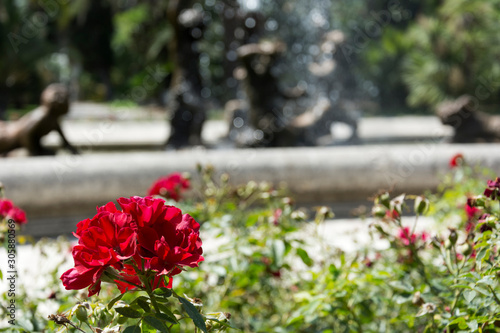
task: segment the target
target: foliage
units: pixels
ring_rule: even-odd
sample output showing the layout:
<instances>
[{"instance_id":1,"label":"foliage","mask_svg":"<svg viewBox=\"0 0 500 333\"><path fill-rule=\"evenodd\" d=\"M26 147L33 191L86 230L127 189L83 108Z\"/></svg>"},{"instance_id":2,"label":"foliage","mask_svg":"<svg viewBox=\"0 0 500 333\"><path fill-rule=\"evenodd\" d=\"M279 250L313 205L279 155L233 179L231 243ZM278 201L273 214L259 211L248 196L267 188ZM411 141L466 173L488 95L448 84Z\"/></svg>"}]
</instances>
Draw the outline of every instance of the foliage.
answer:
<instances>
[{"instance_id":1,"label":"foliage","mask_svg":"<svg viewBox=\"0 0 500 333\"><path fill-rule=\"evenodd\" d=\"M495 332L500 320L500 302L498 280L499 210L500 179L489 180L492 172L470 165L461 156L451 164L452 168L437 193L424 196L401 195L391 198L390 193L381 193L375 200L369 225L372 241L352 252L344 252L327 241L329 235L321 234L321 226L334 215L327 207L318 208L314 217L309 222L305 210L296 208L284 188L274 188L271 184L251 182L234 187L227 174L218 174L210 167L202 168L191 184L202 184L191 189L191 198L177 202L167 198L167 204L175 204L201 223L200 235L204 240L204 261L200 267L177 275L172 289L130 290L118 296L112 282L104 286L99 295L86 299L85 294L62 290L58 277L68 266L68 256L61 256L52 266L45 290L54 292L56 296L49 299L34 295L29 285L20 285L19 293L25 300L17 312L17 327L5 326L4 331L40 331L44 329L75 332L102 329L106 332L147 332L153 330L172 332L190 331L194 327L202 331L287 332L470 332ZM59 253L68 253L69 243L60 240L39 242L34 248L59 247ZM47 301L57 308L48 321L40 314Z\"/></svg>"},{"instance_id":2,"label":"foliage","mask_svg":"<svg viewBox=\"0 0 500 333\"><path fill-rule=\"evenodd\" d=\"M425 105L433 106L446 99L455 98L463 94L469 94L483 102L499 102L495 92L500 88L498 84L500 69L496 62L500 51L496 26L500 15L500 3L496 0L480 2L462 0L458 1L443 1L435 12L420 16L413 26L407 32L407 42L412 46L405 56L404 79L409 88L408 103L413 106Z\"/></svg>"}]
</instances>

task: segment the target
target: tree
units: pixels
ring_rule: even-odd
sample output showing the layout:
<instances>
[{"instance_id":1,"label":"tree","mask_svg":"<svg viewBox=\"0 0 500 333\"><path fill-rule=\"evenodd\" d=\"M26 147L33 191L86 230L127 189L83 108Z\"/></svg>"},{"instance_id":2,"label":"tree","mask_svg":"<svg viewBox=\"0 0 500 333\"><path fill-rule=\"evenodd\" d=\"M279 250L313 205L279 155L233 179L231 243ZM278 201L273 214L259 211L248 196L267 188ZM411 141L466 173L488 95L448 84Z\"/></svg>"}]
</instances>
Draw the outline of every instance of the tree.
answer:
<instances>
[{"instance_id":1,"label":"tree","mask_svg":"<svg viewBox=\"0 0 500 333\"><path fill-rule=\"evenodd\" d=\"M500 36L498 32L498 22L500 18L500 0L480 1L453 0L445 0L436 11L427 15L422 15L414 25L408 30L407 41L413 46L405 57L404 78L409 90L408 103L413 106L428 106L433 107L444 100L453 99L464 94L469 94L484 103L498 103L500 99L499 93L500 85Z\"/></svg>"}]
</instances>

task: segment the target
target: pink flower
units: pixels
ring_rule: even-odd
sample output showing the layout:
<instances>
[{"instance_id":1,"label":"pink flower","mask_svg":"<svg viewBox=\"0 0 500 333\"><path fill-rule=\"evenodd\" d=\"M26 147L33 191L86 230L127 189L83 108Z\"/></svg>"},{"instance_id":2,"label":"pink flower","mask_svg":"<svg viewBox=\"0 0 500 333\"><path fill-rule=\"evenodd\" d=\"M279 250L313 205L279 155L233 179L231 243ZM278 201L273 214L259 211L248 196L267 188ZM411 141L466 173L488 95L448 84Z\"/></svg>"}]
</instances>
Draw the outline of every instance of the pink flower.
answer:
<instances>
[{"instance_id":1,"label":"pink flower","mask_svg":"<svg viewBox=\"0 0 500 333\"><path fill-rule=\"evenodd\" d=\"M465 231L468 233L469 233L474 230L475 225L476 224L470 221L466 223L465 227Z\"/></svg>"},{"instance_id":2,"label":"pink flower","mask_svg":"<svg viewBox=\"0 0 500 333\"><path fill-rule=\"evenodd\" d=\"M489 180L487 183L487 187L484 192L484 194L486 197L490 197L493 201L494 200L497 198L499 189L500 189L500 178L498 177L493 181L494 180Z\"/></svg>"},{"instance_id":3,"label":"pink flower","mask_svg":"<svg viewBox=\"0 0 500 333\"><path fill-rule=\"evenodd\" d=\"M474 218L477 214L481 212L481 210L476 207L470 206L468 202L464 207L467 217L470 219Z\"/></svg>"},{"instance_id":4,"label":"pink flower","mask_svg":"<svg viewBox=\"0 0 500 333\"><path fill-rule=\"evenodd\" d=\"M410 229L409 227L405 227L400 229L398 237L402 242L403 244L407 246L410 244L416 243L415 242L417 238L417 235L414 233L410 235Z\"/></svg>"},{"instance_id":5,"label":"pink flower","mask_svg":"<svg viewBox=\"0 0 500 333\"><path fill-rule=\"evenodd\" d=\"M271 221L275 226L279 225L279 221L282 214L282 209L279 208L275 210L272 217L271 216Z\"/></svg>"},{"instance_id":6,"label":"pink flower","mask_svg":"<svg viewBox=\"0 0 500 333\"><path fill-rule=\"evenodd\" d=\"M14 205L11 200L5 199L0 199L0 220L3 219L10 219L14 220L17 224L23 224L27 223L26 215L24 211Z\"/></svg>"},{"instance_id":7,"label":"pink flower","mask_svg":"<svg viewBox=\"0 0 500 333\"><path fill-rule=\"evenodd\" d=\"M427 232L423 232L419 235L415 233L414 233L410 235L410 228L408 227L404 227L399 230L398 239L406 246L410 245L411 244L415 244L419 239L423 241L423 242L427 241L430 237L430 236Z\"/></svg>"},{"instance_id":8,"label":"pink flower","mask_svg":"<svg viewBox=\"0 0 500 333\"><path fill-rule=\"evenodd\" d=\"M179 173L173 173L167 176L159 178L151 187L148 191L148 195L151 196L158 195L168 199L171 199L178 202L181 198L182 193L189 189L190 185L189 179L185 178Z\"/></svg>"}]
</instances>

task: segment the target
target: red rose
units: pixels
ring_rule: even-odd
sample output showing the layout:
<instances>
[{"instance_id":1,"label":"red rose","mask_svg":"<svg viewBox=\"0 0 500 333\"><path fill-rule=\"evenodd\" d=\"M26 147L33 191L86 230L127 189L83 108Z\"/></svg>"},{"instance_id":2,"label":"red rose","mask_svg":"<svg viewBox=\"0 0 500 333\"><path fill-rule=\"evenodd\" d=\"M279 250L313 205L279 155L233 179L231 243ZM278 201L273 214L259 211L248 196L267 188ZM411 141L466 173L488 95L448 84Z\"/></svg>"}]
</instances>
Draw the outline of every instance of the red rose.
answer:
<instances>
[{"instance_id":1,"label":"red rose","mask_svg":"<svg viewBox=\"0 0 500 333\"><path fill-rule=\"evenodd\" d=\"M4 199L0 199L0 216L3 218L5 218L9 212L14 206L12 202L10 200Z\"/></svg>"},{"instance_id":2,"label":"red rose","mask_svg":"<svg viewBox=\"0 0 500 333\"><path fill-rule=\"evenodd\" d=\"M184 177L179 173L173 173L167 176L159 178L151 187L148 191L149 196L157 195L177 201L181 200L181 194L186 191L190 187L190 183L188 179Z\"/></svg>"},{"instance_id":3,"label":"red rose","mask_svg":"<svg viewBox=\"0 0 500 333\"><path fill-rule=\"evenodd\" d=\"M201 243L199 236L199 225L191 216L184 214L177 208L165 205L163 199L132 197L117 199L123 211L118 210L112 202L100 208L94 218L84 220L78 223L75 235L78 239L78 244L74 246L72 253L74 258L75 266L63 274L61 278L66 289L81 289L89 287L89 297L99 292L102 276L107 269L109 273L106 277L112 279L117 285L121 292L138 287L145 290L153 290L159 287L171 287L171 278L165 286L164 275L171 277L181 272L182 266L197 267L199 262L203 261Z\"/></svg>"},{"instance_id":4,"label":"red rose","mask_svg":"<svg viewBox=\"0 0 500 333\"><path fill-rule=\"evenodd\" d=\"M450 169L452 169L463 165L464 162L464 158L462 154L458 153L459 154L456 154L450 159L449 164Z\"/></svg>"},{"instance_id":5,"label":"red rose","mask_svg":"<svg viewBox=\"0 0 500 333\"><path fill-rule=\"evenodd\" d=\"M20 224L24 224L27 223L26 215L24 211L17 207L13 205L12 201L11 201L7 199L0 199L0 219L13 219L16 223Z\"/></svg>"},{"instance_id":6,"label":"red rose","mask_svg":"<svg viewBox=\"0 0 500 333\"><path fill-rule=\"evenodd\" d=\"M72 252L74 259L75 267L65 272L61 277L62 282L66 289L82 289L89 286L89 296L100 292L101 277L103 273L109 266L119 270L123 269L123 261L133 256L136 252L136 234L132 226L132 221L131 216L120 211L117 211L113 203L109 203L98 209L98 213L91 219L87 219L82 221L77 224L77 232L73 234L78 238L78 244L74 246Z\"/></svg>"},{"instance_id":7,"label":"red rose","mask_svg":"<svg viewBox=\"0 0 500 333\"><path fill-rule=\"evenodd\" d=\"M176 207L164 205L163 199L154 199L150 197L143 198L139 197L132 197L128 199L124 198L117 199L124 212L129 213L136 222L136 229L138 240L138 252L141 258L145 260L145 268L157 271L157 275L167 275L171 277L181 272L181 266L197 267L199 262L203 261L202 252L202 243L199 237L199 225L189 214L184 214Z\"/></svg>"}]
</instances>

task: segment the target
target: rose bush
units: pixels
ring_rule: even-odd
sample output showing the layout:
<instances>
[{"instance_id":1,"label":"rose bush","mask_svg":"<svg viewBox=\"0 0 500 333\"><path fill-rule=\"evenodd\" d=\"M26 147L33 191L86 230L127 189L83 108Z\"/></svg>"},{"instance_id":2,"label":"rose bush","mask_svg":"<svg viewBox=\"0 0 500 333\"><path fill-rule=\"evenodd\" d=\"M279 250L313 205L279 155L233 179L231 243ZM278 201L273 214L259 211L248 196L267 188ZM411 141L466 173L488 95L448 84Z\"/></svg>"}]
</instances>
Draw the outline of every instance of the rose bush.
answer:
<instances>
[{"instance_id":1,"label":"rose bush","mask_svg":"<svg viewBox=\"0 0 500 333\"><path fill-rule=\"evenodd\" d=\"M57 320L48 323L40 318L36 303L31 301L31 308L19 313L19 318L27 318L40 324L23 326L23 332L55 331L64 314L73 324L66 323L69 333L87 325L91 332L156 332L192 332L192 318L198 331L215 332L230 330L228 312L232 313L231 324L244 332L448 332L496 332L500 322L500 285L498 278L500 236L498 198L499 183L491 173L471 166L463 157L449 172L436 193L427 193L423 196L381 194L377 196L366 227L373 239L347 253L337 248L324 232L322 224L333 215L324 207L317 210L316 217L310 220L306 209L297 209L284 190L265 183L250 182L236 187L231 186L227 175L216 176L211 168L202 169L198 200L180 201L174 208L152 198L119 198L117 207L110 203L97 212L97 217L81 222L75 233L80 236L82 258L93 265L82 269L91 271L84 279L92 290L94 279L103 281L98 300L96 294L84 302L75 304L75 297L80 300L86 296L74 292L69 294L57 289L53 300L59 302L62 314L52 316ZM192 270L187 274L177 274L182 267L196 266L202 257L198 232L217 240L202 270ZM205 313L205 308L220 309L225 312ZM172 290L167 288L173 275L175 279ZM125 228L133 229L135 242L130 240L130 231ZM359 213L366 214L370 209L358 209ZM197 297L180 297L184 293ZM102 235L91 237L98 230ZM180 212L189 212L190 218ZM204 221L200 227L195 221ZM99 250L88 251L90 246Z\"/></svg>"}]
</instances>

